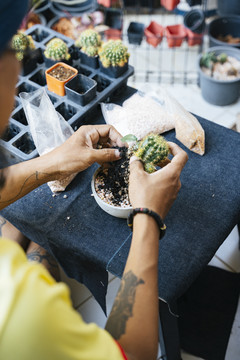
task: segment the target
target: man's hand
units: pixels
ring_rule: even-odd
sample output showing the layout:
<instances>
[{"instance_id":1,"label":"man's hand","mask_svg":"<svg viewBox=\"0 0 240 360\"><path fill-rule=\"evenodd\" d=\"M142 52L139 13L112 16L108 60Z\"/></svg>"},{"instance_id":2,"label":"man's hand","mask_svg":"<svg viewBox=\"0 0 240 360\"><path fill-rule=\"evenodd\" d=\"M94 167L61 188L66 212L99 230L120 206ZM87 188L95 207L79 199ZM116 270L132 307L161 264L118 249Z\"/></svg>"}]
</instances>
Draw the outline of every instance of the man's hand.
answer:
<instances>
[{"instance_id":1,"label":"man's hand","mask_svg":"<svg viewBox=\"0 0 240 360\"><path fill-rule=\"evenodd\" d=\"M117 146L121 147L124 145L121 141L122 136L118 133L116 129L110 125L90 125L86 126L82 126L63 144L45 156L54 157L58 168L58 174L57 178L59 179L73 173L76 173L84 170L96 162L100 164L107 162L118 160L120 157L119 151L115 149L111 149L110 147Z\"/></svg>"},{"instance_id":2,"label":"man's hand","mask_svg":"<svg viewBox=\"0 0 240 360\"><path fill-rule=\"evenodd\" d=\"M143 169L143 164L135 157L131 158L130 165L130 178L129 193L130 201L133 207L146 207L158 213L164 219L177 196L181 186L180 178L180 174L188 159L187 153L174 143L168 142L170 149L170 151L173 156L172 160L165 166L161 169L151 174L146 173Z\"/></svg>"}]
</instances>

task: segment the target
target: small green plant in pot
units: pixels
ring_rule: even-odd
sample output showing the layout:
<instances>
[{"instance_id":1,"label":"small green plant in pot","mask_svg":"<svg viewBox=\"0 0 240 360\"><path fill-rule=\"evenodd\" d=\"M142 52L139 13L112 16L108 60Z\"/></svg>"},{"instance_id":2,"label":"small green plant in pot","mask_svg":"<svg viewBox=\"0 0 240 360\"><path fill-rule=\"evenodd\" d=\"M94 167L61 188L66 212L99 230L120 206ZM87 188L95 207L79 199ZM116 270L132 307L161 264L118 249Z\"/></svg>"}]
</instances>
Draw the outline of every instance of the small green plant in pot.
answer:
<instances>
[{"instance_id":1,"label":"small green plant in pot","mask_svg":"<svg viewBox=\"0 0 240 360\"><path fill-rule=\"evenodd\" d=\"M141 159L142 163L143 161L145 171L149 173L153 173L157 170L156 166L158 165L168 157L169 153L169 147L167 142L163 136L152 133L146 135L142 140L138 141L134 135L130 134L122 138L122 142L134 142L132 149L134 155Z\"/></svg>"},{"instance_id":2,"label":"small green plant in pot","mask_svg":"<svg viewBox=\"0 0 240 360\"><path fill-rule=\"evenodd\" d=\"M36 49L34 42L31 36L32 35L27 35L23 32L19 31L18 33L13 36L11 42L11 46L16 52L16 58L20 61L22 62L22 72L24 76L28 74L35 69L36 65L36 64L41 57L41 52L39 52L39 49Z\"/></svg>"},{"instance_id":3,"label":"small green plant in pot","mask_svg":"<svg viewBox=\"0 0 240 360\"><path fill-rule=\"evenodd\" d=\"M62 61L60 62L65 62L69 64L71 59L71 55L69 53L67 44L61 39L59 38L53 38L47 43L46 48L44 52L45 62L46 66L49 67L53 65L57 62Z\"/></svg>"},{"instance_id":4,"label":"small green plant in pot","mask_svg":"<svg viewBox=\"0 0 240 360\"><path fill-rule=\"evenodd\" d=\"M130 56L127 46L125 46L121 40L110 40L103 44L99 52L100 66L102 71L114 77L118 77L121 75L127 70L128 66L128 60Z\"/></svg>"},{"instance_id":5,"label":"small green plant in pot","mask_svg":"<svg viewBox=\"0 0 240 360\"><path fill-rule=\"evenodd\" d=\"M26 52L29 50L34 50L35 48L34 42L31 36L29 35L24 34L24 33L19 31L18 33L13 36L12 40L11 45L14 50L16 50L16 56L19 61L22 61Z\"/></svg>"},{"instance_id":6,"label":"small green plant in pot","mask_svg":"<svg viewBox=\"0 0 240 360\"><path fill-rule=\"evenodd\" d=\"M87 29L83 31L75 42L75 46L80 49L80 56L82 63L91 67L96 68L98 67L98 51L101 45L101 37L97 31L93 29Z\"/></svg>"}]
</instances>

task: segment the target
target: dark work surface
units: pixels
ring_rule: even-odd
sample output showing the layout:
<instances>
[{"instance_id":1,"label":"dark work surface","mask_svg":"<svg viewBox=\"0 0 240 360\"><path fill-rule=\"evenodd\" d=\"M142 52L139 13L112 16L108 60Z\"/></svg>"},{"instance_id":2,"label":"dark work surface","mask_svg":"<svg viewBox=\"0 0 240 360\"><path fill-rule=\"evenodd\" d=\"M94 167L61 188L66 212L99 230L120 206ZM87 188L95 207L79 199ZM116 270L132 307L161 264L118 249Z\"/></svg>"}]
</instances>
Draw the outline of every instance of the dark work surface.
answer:
<instances>
[{"instance_id":1,"label":"dark work surface","mask_svg":"<svg viewBox=\"0 0 240 360\"><path fill-rule=\"evenodd\" d=\"M240 188L239 184L240 164L240 134L198 117L205 131L206 143L206 152L204 156L197 155L187 149L175 139L175 131L171 131L165 134L166 138L177 143L188 152L189 160L181 175L182 188L177 199L165 220L167 227L166 236L160 241L159 258L159 297L171 304L185 292L198 276L236 224L240 223ZM107 270L121 278L128 253L131 240L131 233L126 224L126 220L112 217L99 208L91 194L91 177L98 164L79 174L69 186L65 192L53 198L49 187L45 184L13 204L2 210L0 214L12 223L29 238L43 246L54 255L68 275L85 284L92 292L104 309L105 303L105 296L107 288ZM137 90L127 87L124 91L124 96L115 98L111 101L119 104ZM91 123L105 123L99 109L99 113L94 113ZM62 197L67 194L67 198Z\"/></svg>"}]
</instances>

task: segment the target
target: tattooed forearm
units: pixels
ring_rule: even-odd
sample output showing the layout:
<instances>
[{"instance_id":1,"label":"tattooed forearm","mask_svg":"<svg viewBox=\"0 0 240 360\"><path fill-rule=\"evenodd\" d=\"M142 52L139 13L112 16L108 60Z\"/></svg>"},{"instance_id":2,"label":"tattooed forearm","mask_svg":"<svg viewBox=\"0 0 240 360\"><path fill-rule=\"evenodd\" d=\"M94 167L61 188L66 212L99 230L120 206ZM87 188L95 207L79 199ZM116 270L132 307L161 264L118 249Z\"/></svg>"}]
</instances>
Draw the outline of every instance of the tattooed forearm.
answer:
<instances>
[{"instance_id":1,"label":"tattooed forearm","mask_svg":"<svg viewBox=\"0 0 240 360\"><path fill-rule=\"evenodd\" d=\"M127 322L129 318L133 316L133 308L135 301L136 290L137 286L145 282L141 279L137 278L135 274L131 270L123 276L119 290L117 295L110 315L106 325L106 330L117 340L125 333Z\"/></svg>"},{"instance_id":2,"label":"tattooed forearm","mask_svg":"<svg viewBox=\"0 0 240 360\"><path fill-rule=\"evenodd\" d=\"M0 236L2 236L2 227L6 224L6 220L1 216L0 217Z\"/></svg>"},{"instance_id":3,"label":"tattooed forearm","mask_svg":"<svg viewBox=\"0 0 240 360\"><path fill-rule=\"evenodd\" d=\"M57 268L58 267L56 262L54 258L49 254L47 253L43 254L38 250L34 250L27 253L27 257L29 261L35 261L41 263L43 263L45 260L49 265L49 266Z\"/></svg>"},{"instance_id":4,"label":"tattooed forearm","mask_svg":"<svg viewBox=\"0 0 240 360\"><path fill-rule=\"evenodd\" d=\"M42 184L42 183L41 179L48 178L50 181L50 174L48 173L36 171L35 172L28 176L23 182L17 194L10 198L6 200L2 198L4 194L5 199L6 198L6 194L7 183L0 193L0 208L2 208L2 206L1 205L6 206L12 203L25 195L30 191ZM55 180L55 176L52 176L52 179Z\"/></svg>"}]
</instances>

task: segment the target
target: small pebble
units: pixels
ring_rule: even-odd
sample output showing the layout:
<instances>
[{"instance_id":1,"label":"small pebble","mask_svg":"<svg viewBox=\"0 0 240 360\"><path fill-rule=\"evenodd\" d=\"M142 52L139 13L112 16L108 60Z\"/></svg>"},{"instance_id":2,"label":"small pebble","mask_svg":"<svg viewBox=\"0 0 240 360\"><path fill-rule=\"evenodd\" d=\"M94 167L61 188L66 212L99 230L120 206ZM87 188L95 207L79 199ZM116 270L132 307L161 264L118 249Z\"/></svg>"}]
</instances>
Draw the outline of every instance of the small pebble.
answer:
<instances>
[{"instance_id":1,"label":"small pebble","mask_svg":"<svg viewBox=\"0 0 240 360\"><path fill-rule=\"evenodd\" d=\"M67 220L70 220L70 216L67 216Z\"/></svg>"},{"instance_id":2,"label":"small pebble","mask_svg":"<svg viewBox=\"0 0 240 360\"><path fill-rule=\"evenodd\" d=\"M63 194L63 198L67 198L69 197L65 194L64 196Z\"/></svg>"}]
</instances>

